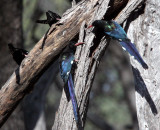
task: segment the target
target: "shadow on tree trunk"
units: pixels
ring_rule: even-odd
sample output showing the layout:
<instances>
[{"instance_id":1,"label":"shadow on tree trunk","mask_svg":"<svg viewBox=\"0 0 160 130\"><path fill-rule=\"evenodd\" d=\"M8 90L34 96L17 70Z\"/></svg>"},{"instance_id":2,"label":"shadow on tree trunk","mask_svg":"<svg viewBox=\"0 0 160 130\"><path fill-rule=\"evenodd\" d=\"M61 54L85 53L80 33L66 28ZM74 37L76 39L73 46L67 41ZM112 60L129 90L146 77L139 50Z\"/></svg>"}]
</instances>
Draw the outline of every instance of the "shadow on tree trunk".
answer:
<instances>
[{"instance_id":1,"label":"shadow on tree trunk","mask_svg":"<svg viewBox=\"0 0 160 130\"><path fill-rule=\"evenodd\" d=\"M153 114L155 115L159 113L158 112L156 106L149 93L145 83L138 69L137 69L132 66L133 73L135 81L135 89L143 98L144 96L149 105Z\"/></svg>"}]
</instances>

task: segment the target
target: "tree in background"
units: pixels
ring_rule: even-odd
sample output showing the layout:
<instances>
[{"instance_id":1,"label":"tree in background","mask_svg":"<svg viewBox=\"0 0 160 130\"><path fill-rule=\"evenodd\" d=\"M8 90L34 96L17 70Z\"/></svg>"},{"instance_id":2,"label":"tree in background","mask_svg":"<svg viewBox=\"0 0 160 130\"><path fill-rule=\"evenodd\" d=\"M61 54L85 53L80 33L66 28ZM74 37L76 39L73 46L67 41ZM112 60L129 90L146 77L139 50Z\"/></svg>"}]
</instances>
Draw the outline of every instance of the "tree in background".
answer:
<instances>
[{"instance_id":1,"label":"tree in background","mask_svg":"<svg viewBox=\"0 0 160 130\"><path fill-rule=\"evenodd\" d=\"M9 77L13 72L17 66L15 62L13 60L8 48L8 43L12 43L16 46L20 48L23 46L23 42L22 23L22 1L20 0L14 1L10 0L6 1L5 0L1 0L0 3L0 29L1 27L0 36L0 40L1 44L0 49L0 87L2 87L5 83ZM6 130L17 129L24 129L24 124L23 113L21 110L21 105L19 105L16 110L15 110L2 128L2 129Z\"/></svg>"}]
</instances>

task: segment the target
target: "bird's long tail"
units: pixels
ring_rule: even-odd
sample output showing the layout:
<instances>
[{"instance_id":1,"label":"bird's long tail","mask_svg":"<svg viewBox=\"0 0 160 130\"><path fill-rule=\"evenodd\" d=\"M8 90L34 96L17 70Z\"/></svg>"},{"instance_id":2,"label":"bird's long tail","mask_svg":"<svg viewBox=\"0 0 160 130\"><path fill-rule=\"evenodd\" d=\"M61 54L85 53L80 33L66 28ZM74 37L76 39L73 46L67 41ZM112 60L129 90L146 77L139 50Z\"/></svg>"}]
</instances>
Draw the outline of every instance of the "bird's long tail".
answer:
<instances>
[{"instance_id":1,"label":"bird's long tail","mask_svg":"<svg viewBox=\"0 0 160 130\"><path fill-rule=\"evenodd\" d=\"M133 55L136 60L137 58L137 61L141 64L144 69L148 69L148 66L144 61L140 55L134 44L128 41L127 42L121 41L120 43L121 45L124 49L125 50L129 52L132 57Z\"/></svg>"},{"instance_id":2,"label":"bird's long tail","mask_svg":"<svg viewBox=\"0 0 160 130\"><path fill-rule=\"evenodd\" d=\"M73 110L75 119L77 124L78 124L78 107L75 94L73 80L72 81L72 76L70 73L69 77L68 82L69 91L71 100L72 100Z\"/></svg>"},{"instance_id":3,"label":"bird's long tail","mask_svg":"<svg viewBox=\"0 0 160 130\"><path fill-rule=\"evenodd\" d=\"M36 20L36 23L44 24L48 24L48 21L46 20Z\"/></svg>"}]
</instances>

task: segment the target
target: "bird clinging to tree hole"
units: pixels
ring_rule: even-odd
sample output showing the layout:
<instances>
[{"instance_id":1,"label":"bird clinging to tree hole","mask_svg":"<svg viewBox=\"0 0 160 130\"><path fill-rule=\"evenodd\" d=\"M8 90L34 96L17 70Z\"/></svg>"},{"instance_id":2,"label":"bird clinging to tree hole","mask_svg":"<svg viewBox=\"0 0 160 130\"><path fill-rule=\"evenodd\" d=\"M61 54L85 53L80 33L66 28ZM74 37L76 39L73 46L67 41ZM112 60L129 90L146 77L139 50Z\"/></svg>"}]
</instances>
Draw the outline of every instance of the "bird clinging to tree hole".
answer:
<instances>
[{"instance_id":1,"label":"bird clinging to tree hole","mask_svg":"<svg viewBox=\"0 0 160 130\"><path fill-rule=\"evenodd\" d=\"M74 116L77 124L78 126L79 120L78 111L78 107L77 103L74 89L74 85L72 75L73 65L75 61L74 54L76 49L76 45L77 46L85 43L79 43L75 44L76 42L71 41L69 44L64 50L60 57L60 70L61 78L63 79L64 83L64 89L66 94L67 100L71 99L73 108Z\"/></svg>"}]
</instances>

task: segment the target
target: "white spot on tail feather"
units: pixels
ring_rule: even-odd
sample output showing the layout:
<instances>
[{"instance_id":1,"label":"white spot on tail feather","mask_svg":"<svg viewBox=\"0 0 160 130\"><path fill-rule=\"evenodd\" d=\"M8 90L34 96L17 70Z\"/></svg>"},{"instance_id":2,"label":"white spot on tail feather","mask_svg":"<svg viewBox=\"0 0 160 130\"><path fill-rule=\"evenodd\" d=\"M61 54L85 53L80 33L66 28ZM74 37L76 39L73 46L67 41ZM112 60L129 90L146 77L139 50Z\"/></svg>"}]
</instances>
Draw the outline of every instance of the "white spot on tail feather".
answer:
<instances>
[{"instance_id":1,"label":"white spot on tail feather","mask_svg":"<svg viewBox=\"0 0 160 130\"><path fill-rule=\"evenodd\" d=\"M126 51L126 48L122 47L123 50Z\"/></svg>"},{"instance_id":2,"label":"white spot on tail feather","mask_svg":"<svg viewBox=\"0 0 160 130\"><path fill-rule=\"evenodd\" d=\"M130 56L134 59L136 58L134 56Z\"/></svg>"},{"instance_id":3,"label":"white spot on tail feather","mask_svg":"<svg viewBox=\"0 0 160 130\"><path fill-rule=\"evenodd\" d=\"M69 75L69 72L67 72L67 75Z\"/></svg>"}]
</instances>

